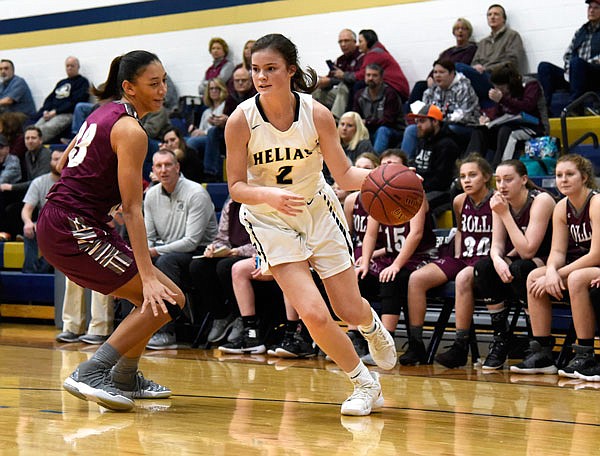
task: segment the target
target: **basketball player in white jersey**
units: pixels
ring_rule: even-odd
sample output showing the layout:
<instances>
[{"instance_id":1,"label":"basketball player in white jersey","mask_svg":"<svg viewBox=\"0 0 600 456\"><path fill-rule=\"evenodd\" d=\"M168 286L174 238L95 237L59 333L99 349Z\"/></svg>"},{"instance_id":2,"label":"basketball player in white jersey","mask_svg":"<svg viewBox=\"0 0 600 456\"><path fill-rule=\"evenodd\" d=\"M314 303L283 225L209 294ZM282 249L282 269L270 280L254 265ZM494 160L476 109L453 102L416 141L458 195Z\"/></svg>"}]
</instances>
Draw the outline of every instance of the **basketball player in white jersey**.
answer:
<instances>
[{"instance_id":1,"label":"basketball player in white jersey","mask_svg":"<svg viewBox=\"0 0 600 456\"><path fill-rule=\"evenodd\" d=\"M398 360L393 340L367 302L361 297L352 264L351 241L342 208L331 187L325 183L321 170L324 158L337 183L345 190L358 190L369 171L351 167L340 145L334 120L330 112L306 93L315 88L316 75L312 69L306 73L299 67L296 46L282 35L272 34L259 39L252 49L252 76L258 95L239 105L226 124L227 172L231 198L244 204L239 214L261 258L263 271L272 273L287 298L303 320L316 343L345 371L354 385L354 393L342 404L341 413L347 415L367 415L384 405L378 375L369 371L358 357L350 340L331 317L329 311L312 278L309 266L321 276L333 309L342 320L357 326L369 343L369 349L378 366L384 369L392 369Z\"/></svg>"}]
</instances>

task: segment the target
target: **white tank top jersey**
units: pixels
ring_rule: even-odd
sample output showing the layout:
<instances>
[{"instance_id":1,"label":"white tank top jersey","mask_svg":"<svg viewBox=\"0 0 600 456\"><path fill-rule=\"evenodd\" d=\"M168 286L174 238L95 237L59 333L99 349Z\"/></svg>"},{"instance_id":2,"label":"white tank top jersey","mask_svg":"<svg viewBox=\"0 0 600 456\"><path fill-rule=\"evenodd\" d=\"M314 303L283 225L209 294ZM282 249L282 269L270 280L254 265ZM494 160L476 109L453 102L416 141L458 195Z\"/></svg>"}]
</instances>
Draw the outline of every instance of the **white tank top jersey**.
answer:
<instances>
[{"instance_id":1,"label":"white tank top jersey","mask_svg":"<svg viewBox=\"0 0 600 456\"><path fill-rule=\"evenodd\" d=\"M271 124L259 104L260 94L241 103L239 107L244 114L250 130L250 139L248 143L248 160L247 181L250 185L274 187L280 187L302 196L309 202L326 183L322 173L323 160L318 135L313 118L313 100L311 95L292 92L296 98L296 110L293 123L287 131L280 131ZM266 204L246 206L250 211L263 213L276 211Z\"/></svg>"}]
</instances>

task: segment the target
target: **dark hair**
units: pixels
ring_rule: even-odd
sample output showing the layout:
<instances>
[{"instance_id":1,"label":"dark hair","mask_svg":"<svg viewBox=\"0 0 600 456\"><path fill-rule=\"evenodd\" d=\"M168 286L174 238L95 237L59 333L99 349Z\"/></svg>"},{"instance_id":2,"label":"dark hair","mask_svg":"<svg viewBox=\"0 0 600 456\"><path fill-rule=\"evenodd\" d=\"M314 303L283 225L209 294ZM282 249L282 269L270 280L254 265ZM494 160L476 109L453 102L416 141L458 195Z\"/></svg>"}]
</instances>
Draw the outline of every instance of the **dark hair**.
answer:
<instances>
[{"instance_id":1,"label":"dark hair","mask_svg":"<svg viewBox=\"0 0 600 456\"><path fill-rule=\"evenodd\" d=\"M470 153L469 155L462 159L457 160L456 164L458 171L463 164L471 163L475 163L483 174L487 176L486 187L491 188L492 186L493 169L487 160L477 153Z\"/></svg>"},{"instance_id":2,"label":"dark hair","mask_svg":"<svg viewBox=\"0 0 600 456\"><path fill-rule=\"evenodd\" d=\"M557 165L562 162L568 161L573 163L582 175L582 177L587 178L585 183L586 187L593 189L597 189L598 187L595 180L593 164L590 160L578 154L567 154L560 157L557 161Z\"/></svg>"},{"instance_id":3,"label":"dark hair","mask_svg":"<svg viewBox=\"0 0 600 456\"><path fill-rule=\"evenodd\" d=\"M454 62L448 59L436 59L438 60L434 61L433 66L438 65L439 65L443 67L451 73L456 71Z\"/></svg>"},{"instance_id":4,"label":"dark hair","mask_svg":"<svg viewBox=\"0 0 600 456\"><path fill-rule=\"evenodd\" d=\"M376 63L371 63L366 66L366 69L374 70L379 72L380 76L383 76L384 72L384 70L382 66Z\"/></svg>"},{"instance_id":5,"label":"dark hair","mask_svg":"<svg viewBox=\"0 0 600 456\"><path fill-rule=\"evenodd\" d=\"M24 129L24 133L28 131L36 131L39 137L42 138L43 136L42 130L38 127L34 125L29 125Z\"/></svg>"},{"instance_id":6,"label":"dark hair","mask_svg":"<svg viewBox=\"0 0 600 456\"><path fill-rule=\"evenodd\" d=\"M366 43L368 48L371 49L378 41L378 37L375 31L370 29L364 29L359 32L359 35L362 35L365 40Z\"/></svg>"},{"instance_id":7,"label":"dark hair","mask_svg":"<svg viewBox=\"0 0 600 456\"><path fill-rule=\"evenodd\" d=\"M23 133L23 126L28 118L26 114L19 112L15 112L7 111L0 114L0 128L2 133L10 144L18 137Z\"/></svg>"},{"instance_id":8,"label":"dark hair","mask_svg":"<svg viewBox=\"0 0 600 456\"><path fill-rule=\"evenodd\" d=\"M318 83L318 78L315 70L309 67L304 72L301 68L298 61L298 53L297 48L294 43L284 36L280 34L268 34L258 39L252 48L252 54L259 51L270 48L279 53L285 61L288 67L295 66L296 70L291 80L291 89L306 93L310 93L315 90Z\"/></svg>"},{"instance_id":9,"label":"dark hair","mask_svg":"<svg viewBox=\"0 0 600 456\"><path fill-rule=\"evenodd\" d=\"M402 160L402 164L407 165L408 163L408 155L403 150L395 148L385 149L379 156L380 164L386 158L390 156L394 156L399 158Z\"/></svg>"},{"instance_id":10,"label":"dark hair","mask_svg":"<svg viewBox=\"0 0 600 456\"><path fill-rule=\"evenodd\" d=\"M511 96L518 98L522 97L524 92L522 76L514 64L509 62L502 65L491 72L490 80L494 85L506 84L508 85Z\"/></svg>"},{"instance_id":11,"label":"dark hair","mask_svg":"<svg viewBox=\"0 0 600 456\"><path fill-rule=\"evenodd\" d=\"M182 152L186 153L188 148L186 143L184 139L184 135L182 131L179 128L175 127L170 127L162 134L163 139L165 135L171 132L172 132L176 135L179 140L179 147L182 151Z\"/></svg>"},{"instance_id":12,"label":"dark hair","mask_svg":"<svg viewBox=\"0 0 600 456\"><path fill-rule=\"evenodd\" d=\"M0 63L5 63L5 62L10 64L12 68L12 69L14 73L15 67L13 61L8 59L2 59L1 58Z\"/></svg>"},{"instance_id":13,"label":"dark hair","mask_svg":"<svg viewBox=\"0 0 600 456\"><path fill-rule=\"evenodd\" d=\"M502 15L505 21L507 20L507 16L505 8L502 5L498 4L493 4L488 7L487 12L489 12L489 10L496 7L496 8L500 8L502 12Z\"/></svg>"},{"instance_id":14,"label":"dark hair","mask_svg":"<svg viewBox=\"0 0 600 456\"><path fill-rule=\"evenodd\" d=\"M545 192L546 190L538 186L529 178L527 169L524 163L517 159L508 159L510 160L505 160L501 162L497 165L496 170L501 166L509 166L513 167L517 174L521 177L525 176L527 177L526 188L530 190L535 189L540 190Z\"/></svg>"},{"instance_id":15,"label":"dark hair","mask_svg":"<svg viewBox=\"0 0 600 456\"><path fill-rule=\"evenodd\" d=\"M97 87L91 89L92 94L96 96L100 100L118 99L122 94L122 85L124 81L134 82L137 78L149 64L156 62L160 63L160 59L154 54L143 50L136 50L114 58L110 65L109 73L105 82Z\"/></svg>"}]
</instances>

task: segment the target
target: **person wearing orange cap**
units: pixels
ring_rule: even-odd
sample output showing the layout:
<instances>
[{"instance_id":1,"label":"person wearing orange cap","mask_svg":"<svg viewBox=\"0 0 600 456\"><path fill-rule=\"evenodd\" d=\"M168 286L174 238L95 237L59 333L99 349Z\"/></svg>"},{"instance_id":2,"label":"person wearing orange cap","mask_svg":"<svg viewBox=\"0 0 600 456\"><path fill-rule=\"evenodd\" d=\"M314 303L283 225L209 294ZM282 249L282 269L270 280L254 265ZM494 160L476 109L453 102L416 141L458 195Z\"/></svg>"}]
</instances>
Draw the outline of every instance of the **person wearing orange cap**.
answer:
<instances>
[{"instance_id":1,"label":"person wearing orange cap","mask_svg":"<svg viewBox=\"0 0 600 456\"><path fill-rule=\"evenodd\" d=\"M409 118L416 119L418 141L416 154L413 163L417 173L423 177L423 185L432 213L437 214L436 209L441 209L450 204L450 195L449 190L454 174L454 166L459 154L459 148L443 120L443 114L437 105L424 105L414 113L408 114Z\"/></svg>"}]
</instances>

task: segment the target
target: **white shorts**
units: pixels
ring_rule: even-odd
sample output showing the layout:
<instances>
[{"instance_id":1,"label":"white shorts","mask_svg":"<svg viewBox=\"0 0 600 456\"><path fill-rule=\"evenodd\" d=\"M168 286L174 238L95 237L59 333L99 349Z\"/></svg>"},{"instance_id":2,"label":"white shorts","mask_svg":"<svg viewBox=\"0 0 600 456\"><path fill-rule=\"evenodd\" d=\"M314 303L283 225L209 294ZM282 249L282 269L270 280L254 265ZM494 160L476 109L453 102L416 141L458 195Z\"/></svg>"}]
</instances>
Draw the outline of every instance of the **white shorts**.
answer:
<instances>
[{"instance_id":1,"label":"white shorts","mask_svg":"<svg viewBox=\"0 0 600 456\"><path fill-rule=\"evenodd\" d=\"M308 261L321 278L325 279L352 267L352 244L346 220L340 203L330 186L326 184L304 208L301 214L294 216L289 216L276 211L265 213L253 213L246 205L242 205L239 215L241 222L249 233L251 241L261 258L262 272L267 273L269 267L285 263Z\"/></svg>"}]
</instances>

